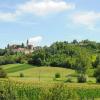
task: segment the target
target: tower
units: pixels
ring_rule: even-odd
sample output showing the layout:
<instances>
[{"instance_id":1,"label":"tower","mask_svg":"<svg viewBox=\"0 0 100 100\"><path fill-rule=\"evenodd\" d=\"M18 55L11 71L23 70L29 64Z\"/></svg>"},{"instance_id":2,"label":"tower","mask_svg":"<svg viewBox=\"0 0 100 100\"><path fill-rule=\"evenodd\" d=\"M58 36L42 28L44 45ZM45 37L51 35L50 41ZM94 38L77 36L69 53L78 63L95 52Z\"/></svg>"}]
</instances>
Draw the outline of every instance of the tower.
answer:
<instances>
[{"instance_id":1,"label":"tower","mask_svg":"<svg viewBox=\"0 0 100 100\"><path fill-rule=\"evenodd\" d=\"M29 41L29 40L27 38L26 46L28 49Z\"/></svg>"}]
</instances>

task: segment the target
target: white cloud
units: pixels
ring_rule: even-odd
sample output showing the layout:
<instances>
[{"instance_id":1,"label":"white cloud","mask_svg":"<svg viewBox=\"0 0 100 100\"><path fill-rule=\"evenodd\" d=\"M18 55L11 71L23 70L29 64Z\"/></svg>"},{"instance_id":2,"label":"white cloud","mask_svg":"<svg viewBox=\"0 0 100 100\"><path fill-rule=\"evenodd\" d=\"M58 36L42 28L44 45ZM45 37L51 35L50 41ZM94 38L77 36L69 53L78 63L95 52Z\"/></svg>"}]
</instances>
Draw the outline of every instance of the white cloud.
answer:
<instances>
[{"instance_id":1,"label":"white cloud","mask_svg":"<svg viewBox=\"0 0 100 100\"><path fill-rule=\"evenodd\" d=\"M58 1L60 0L57 1L53 0L46 0L36 1L32 0L27 2L26 3L19 6L18 7L19 12L28 13L32 13L38 15L43 15L54 12L60 12L66 10L74 9L75 7L75 5L74 4L66 3L66 2L62 0Z\"/></svg>"},{"instance_id":2,"label":"white cloud","mask_svg":"<svg viewBox=\"0 0 100 100\"><path fill-rule=\"evenodd\" d=\"M62 0L31 0L29 1L28 1L22 4L16 6L15 11L13 13L9 12L8 13L2 12L0 12L0 20L7 21L13 21L17 19L17 17L20 17L22 15L30 13L30 14L34 14L39 16L44 15L51 13L60 12L67 10L74 9L75 7L75 5L70 3L68 3Z\"/></svg>"},{"instance_id":3,"label":"white cloud","mask_svg":"<svg viewBox=\"0 0 100 100\"><path fill-rule=\"evenodd\" d=\"M72 20L75 24L79 24L87 26L89 28L93 28L98 20L100 20L100 13L97 13L92 11L90 12L84 12L75 14L72 16Z\"/></svg>"},{"instance_id":4,"label":"white cloud","mask_svg":"<svg viewBox=\"0 0 100 100\"><path fill-rule=\"evenodd\" d=\"M6 13L0 12L0 20L3 21L14 21L16 18L16 14L10 13Z\"/></svg>"},{"instance_id":5,"label":"white cloud","mask_svg":"<svg viewBox=\"0 0 100 100\"><path fill-rule=\"evenodd\" d=\"M29 44L37 46L35 45L39 45L37 44L40 43L42 41L43 37L41 36L37 36L35 37L31 37L29 40Z\"/></svg>"}]
</instances>

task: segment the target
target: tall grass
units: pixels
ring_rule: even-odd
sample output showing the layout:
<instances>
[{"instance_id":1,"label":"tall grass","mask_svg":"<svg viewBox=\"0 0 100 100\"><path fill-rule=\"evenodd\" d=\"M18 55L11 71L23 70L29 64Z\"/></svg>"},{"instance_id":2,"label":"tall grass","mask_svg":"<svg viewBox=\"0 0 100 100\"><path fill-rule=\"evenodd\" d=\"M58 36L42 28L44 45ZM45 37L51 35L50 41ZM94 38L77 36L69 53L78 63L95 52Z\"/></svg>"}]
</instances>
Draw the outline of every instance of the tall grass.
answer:
<instances>
[{"instance_id":1,"label":"tall grass","mask_svg":"<svg viewBox=\"0 0 100 100\"><path fill-rule=\"evenodd\" d=\"M98 85L89 85L85 84L78 86L80 85L75 85L74 83L70 84L57 83L49 84L45 83L47 84L40 82L42 83L36 82L28 82L20 81L10 80L6 80L2 79L4 80L0 80L0 100L88 100L89 97L90 99L91 100L95 98L100 98L100 86Z\"/></svg>"}]
</instances>

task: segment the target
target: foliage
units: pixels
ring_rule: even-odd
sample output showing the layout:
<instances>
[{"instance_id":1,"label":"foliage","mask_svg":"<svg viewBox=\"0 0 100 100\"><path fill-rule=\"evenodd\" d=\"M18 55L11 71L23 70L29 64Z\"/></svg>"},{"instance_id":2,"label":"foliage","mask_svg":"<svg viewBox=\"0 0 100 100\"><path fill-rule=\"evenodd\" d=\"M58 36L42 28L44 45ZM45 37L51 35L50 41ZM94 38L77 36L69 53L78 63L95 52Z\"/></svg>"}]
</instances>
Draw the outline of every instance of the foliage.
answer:
<instances>
[{"instance_id":1,"label":"foliage","mask_svg":"<svg viewBox=\"0 0 100 100\"><path fill-rule=\"evenodd\" d=\"M55 78L60 78L61 77L60 73L56 73L55 76Z\"/></svg>"},{"instance_id":2,"label":"foliage","mask_svg":"<svg viewBox=\"0 0 100 100\"><path fill-rule=\"evenodd\" d=\"M100 76L97 76L96 78L96 82L99 83L100 83Z\"/></svg>"},{"instance_id":3,"label":"foliage","mask_svg":"<svg viewBox=\"0 0 100 100\"><path fill-rule=\"evenodd\" d=\"M0 49L0 56L2 56L6 54L6 50L4 49Z\"/></svg>"},{"instance_id":4,"label":"foliage","mask_svg":"<svg viewBox=\"0 0 100 100\"><path fill-rule=\"evenodd\" d=\"M96 78L96 82L99 83L100 83L100 66L99 64L96 70L95 69L94 75Z\"/></svg>"},{"instance_id":5,"label":"foliage","mask_svg":"<svg viewBox=\"0 0 100 100\"><path fill-rule=\"evenodd\" d=\"M94 73L94 77L100 76L100 64L95 71Z\"/></svg>"},{"instance_id":6,"label":"foliage","mask_svg":"<svg viewBox=\"0 0 100 100\"><path fill-rule=\"evenodd\" d=\"M84 73L85 73L88 67L92 67L92 62L91 55L94 53L91 53L90 49L87 48L86 44L84 45L79 44L75 39L72 43L69 43L65 41L63 42L58 42L54 43L49 47L44 47L39 49L35 51L34 52L31 59L28 60L29 64L38 65L38 64L42 66L42 65L46 65L58 67L58 66L61 67L67 68L78 69L80 66L83 72Z\"/></svg>"},{"instance_id":7,"label":"foliage","mask_svg":"<svg viewBox=\"0 0 100 100\"><path fill-rule=\"evenodd\" d=\"M13 80L0 80L0 98L1 100L5 99L3 100L48 100L46 99L51 100L79 100L83 99L81 100L89 99L91 100L95 98L100 98L100 87L99 85L89 84L77 84L73 83L67 84L63 84L59 83L55 84L50 84L34 82L34 83L31 81L28 82L28 79L27 82L23 81ZM1 99L2 97L3 99Z\"/></svg>"},{"instance_id":8,"label":"foliage","mask_svg":"<svg viewBox=\"0 0 100 100\"><path fill-rule=\"evenodd\" d=\"M24 74L22 73L20 73L20 77L24 77Z\"/></svg>"},{"instance_id":9,"label":"foliage","mask_svg":"<svg viewBox=\"0 0 100 100\"><path fill-rule=\"evenodd\" d=\"M94 61L93 65L96 69L99 64L100 66L100 53L96 58L95 63Z\"/></svg>"},{"instance_id":10,"label":"foliage","mask_svg":"<svg viewBox=\"0 0 100 100\"><path fill-rule=\"evenodd\" d=\"M7 77L7 73L1 68L0 69L0 78L6 78Z\"/></svg>"},{"instance_id":11,"label":"foliage","mask_svg":"<svg viewBox=\"0 0 100 100\"><path fill-rule=\"evenodd\" d=\"M90 67L90 69L92 65L91 64L91 60L87 53L83 51L83 53L81 50L81 53L80 51L76 61L76 71L80 73L81 74L86 74L87 69Z\"/></svg>"},{"instance_id":12,"label":"foliage","mask_svg":"<svg viewBox=\"0 0 100 100\"><path fill-rule=\"evenodd\" d=\"M28 56L21 53L17 53L19 54L11 55L0 56L0 65L12 64L17 63L27 63L27 62L29 58L26 57ZM28 57L30 57L29 55Z\"/></svg>"},{"instance_id":13,"label":"foliage","mask_svg":"<svg viewBox=\"0 0 100 100\"><path fill-rule=\"evenodd\" d=\"M87 81L87 77L83 74L82 74L80 75L79 75L77 79L78 79L78 83L85 83Z\"/></svg>"}]
</instances>

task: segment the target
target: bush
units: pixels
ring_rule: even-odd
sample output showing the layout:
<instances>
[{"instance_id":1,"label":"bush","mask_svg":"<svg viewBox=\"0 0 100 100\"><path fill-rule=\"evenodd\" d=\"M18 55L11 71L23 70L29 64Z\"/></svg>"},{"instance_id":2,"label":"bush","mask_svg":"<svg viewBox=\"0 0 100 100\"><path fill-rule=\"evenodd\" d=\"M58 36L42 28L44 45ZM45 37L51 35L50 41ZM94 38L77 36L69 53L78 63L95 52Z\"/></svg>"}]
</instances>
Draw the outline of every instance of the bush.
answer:
<instances>
[{"instance_id":1,"label":"bush","mask_svg":"<svg viewBox=\"0 0 100 100\"><path fill-rule=\"evenodd\" d=\"M7 73L1 68L0 69L0 78L6 78L7 77Z\"/></svg>"},{"instance_id":2,"label":"bush","mask_svg":"<svg viewBox=\"0 0 100 100\"><path fill-rule=\"evenodd\" d=\"M100 64L95 71L94 73L94 77L100 76Z\"/></svg>"},{"instance_id":3,"label":"bush","mask_svg":"<svg viewBox=\"0 0 100 100\"><path fill-rule=\"evenodd\" d=\"M96 82L99 83L100 83L100 64L97 69L96 69L94 73L94 77L96 77Z\"/></svg>"},{"instance_id":4,"label":"bush","mask_svg":"<svg viewBox=\"0 0 100 100\"><path fill-rule=\"evenodd\" d=\"M61 77L60 73L56 73L55 76L55 78L60 78Z\"/></svg>"},{"instance_id":5,"label":"bush","mask_svg":"<svg viewBox=\"0 0 100 100\"><path fill-rule=\"evenodd\" d=\"M79 75L77 79L78 79L78 83L83 83L87 82L87 77L84 75Z\"/></svg>"},{"instance_id":6,"label":"bush","mask_svg":"<svg viewBox=\"0 0 100 100\"><path fill-rule=\"evenodd\" d=\"M99 83L100 83L100 76L97 76L96 78L96 82Z\"/></svg>"},{"instance_id":7,"label":"bush","mask_svg":"<svg viewBox=\"0 0 100 100\"><path fill-rule=\"evenodd\" d=\"M27 60L22 59L20 62L22 64L27 64Z\"/></svg>"},{"instance_id":8,"label":"bush","mask_svg":"<svg viewBox=\"0 0 100 100\"><path fill-rule=\"evenodd\" d=\"M24 77L24 74L22 73L20 73L20 77Z\"/></svg>"}]
</instances>

